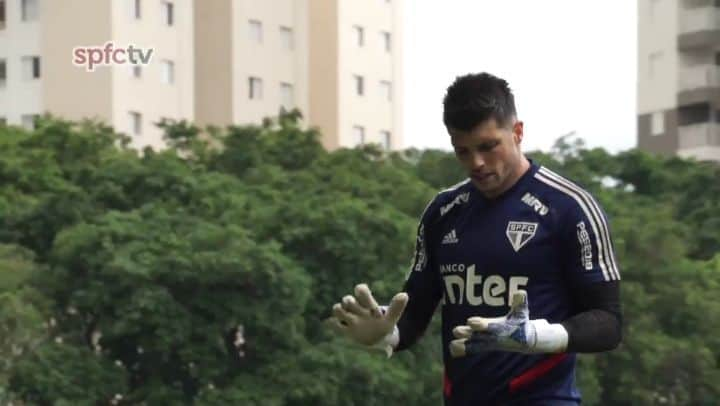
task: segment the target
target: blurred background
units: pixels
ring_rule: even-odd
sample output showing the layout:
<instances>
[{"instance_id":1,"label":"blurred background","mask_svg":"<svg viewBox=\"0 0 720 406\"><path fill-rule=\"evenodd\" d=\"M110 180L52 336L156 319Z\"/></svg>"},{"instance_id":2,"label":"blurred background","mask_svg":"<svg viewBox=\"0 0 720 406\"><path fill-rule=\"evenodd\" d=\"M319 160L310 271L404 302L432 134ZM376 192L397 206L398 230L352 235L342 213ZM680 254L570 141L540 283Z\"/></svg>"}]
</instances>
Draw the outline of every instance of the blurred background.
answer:
<instances>
[{"instance_id":1,"label":"blurred background","mask_svg":"<svg viewBox=\"0 0 720 406\"><path fill-rule=\"evenodd\" d=\"M624 342L615 352L580 356L578 380L586 405L713 405L720 404L720 147L720 1L705 0L551 0L447 0L0 0L0 404L27 405L395 405L441 405L442 371L438 316L419 344L390 358L360 349L328 332L325 322L331 306L359 282L368 282L381 303L400 289L409 267L419 215L437 192L464 179L442 124L442 96L456 76L485 70L510 81L526 131L524 147L530 157L587 187L607 210L623 278Z\"/></svg>"}]
</instances>

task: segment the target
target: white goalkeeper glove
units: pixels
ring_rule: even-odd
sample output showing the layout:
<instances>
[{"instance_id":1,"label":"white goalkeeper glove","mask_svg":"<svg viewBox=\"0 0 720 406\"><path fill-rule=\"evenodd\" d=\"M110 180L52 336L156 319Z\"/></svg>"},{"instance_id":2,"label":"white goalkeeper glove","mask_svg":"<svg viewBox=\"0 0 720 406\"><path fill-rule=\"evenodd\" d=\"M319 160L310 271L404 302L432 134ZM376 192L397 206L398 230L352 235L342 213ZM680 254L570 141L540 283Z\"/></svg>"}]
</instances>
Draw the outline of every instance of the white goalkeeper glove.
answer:
<instances>
[{"instance_id":1,"label":"white goalkeeper glove","mask_svg":"<svg viewBox=\"0 0 720 406\"><path fill-rule=\"evenodd\" d=\"M530 320L527 293L523 291L517 291L512 298L511 308L507 316L495 318L471 317L467 319L467 325L458 326L453 329L453 333L456 338L450 342L450 352L453 357L460 357L487 351L507 351L525 353L551 353L562 352L567 348L568 334L564 327L560 324L550 324L544 319Z\"/></svg>"},{"instance_id":2,"label":"white goalkeeper glove","mask_svg":"<svg viewBox=\"0 0 720 406\"><path fill-rule=\"evenodd\" d=\"M384 350L389 358L392 354L393 350L399 341L399 333L396 325L402 314L408 302L408 297L406 293L402 292L395 295L387 307L379 306L373 297L371 292L366 284L358 284L354 290L355 296L349 295L344 296L341 303L337 303L332 307L333 316L329 320L331 326L338 332L348 337L354 342L369 348L376 348Z\"/></svg>"}]
</instances>

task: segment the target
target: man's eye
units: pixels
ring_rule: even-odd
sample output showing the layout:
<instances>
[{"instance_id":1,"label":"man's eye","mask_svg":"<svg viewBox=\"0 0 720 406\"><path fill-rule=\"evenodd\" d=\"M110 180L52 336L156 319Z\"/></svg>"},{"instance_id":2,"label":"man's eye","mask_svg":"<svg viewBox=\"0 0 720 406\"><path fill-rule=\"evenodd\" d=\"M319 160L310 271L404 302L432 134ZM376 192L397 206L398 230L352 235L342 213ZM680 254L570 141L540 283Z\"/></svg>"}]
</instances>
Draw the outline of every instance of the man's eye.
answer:
<instances>
[{"instance_id":1,"label":"man's eye","mask_svg":"<svg viewBox=\"0 0 720 406\"><path fill-rule=\"evenodd\" d=\"M477 148L481 151L489 151L496 147L499 144L495 142L496 143L486 144L481 145Z\"/></svg>"}]
</instances>

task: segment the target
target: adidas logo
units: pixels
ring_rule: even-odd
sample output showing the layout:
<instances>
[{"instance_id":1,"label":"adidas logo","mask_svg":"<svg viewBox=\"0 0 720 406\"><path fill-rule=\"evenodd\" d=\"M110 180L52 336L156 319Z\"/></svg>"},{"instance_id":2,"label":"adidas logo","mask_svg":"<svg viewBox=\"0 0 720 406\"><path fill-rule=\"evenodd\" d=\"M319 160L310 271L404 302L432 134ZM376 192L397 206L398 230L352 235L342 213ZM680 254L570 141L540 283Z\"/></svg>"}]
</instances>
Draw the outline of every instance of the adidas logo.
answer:
<instances>
[{"instance_id":1,"label":"adidas logo","mask_svg":"<svg viewBox=\"0 0 720 406\"><path fill-rule=\"evenodd\" d=\"M441 243L442 244L454 244L459 242L459 240L457 237L455 229L454 229L445 235Z\"/></svg>"}]
</instances>

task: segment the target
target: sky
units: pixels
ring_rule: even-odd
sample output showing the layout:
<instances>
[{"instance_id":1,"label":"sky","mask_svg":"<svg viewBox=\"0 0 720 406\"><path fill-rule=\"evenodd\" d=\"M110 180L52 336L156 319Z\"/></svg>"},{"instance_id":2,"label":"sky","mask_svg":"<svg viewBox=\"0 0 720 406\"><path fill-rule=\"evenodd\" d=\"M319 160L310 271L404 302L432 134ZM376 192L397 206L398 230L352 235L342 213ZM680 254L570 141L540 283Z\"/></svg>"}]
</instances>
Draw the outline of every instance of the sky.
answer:
<instances>
[{"instance_id":1,"label":"sky","mask_svg":"<svg viewBox=\"0 0 720 406\"><path fill-rule=\"evenodd\" d=\"M456 77L467 73L487 71L508 81L514 92L519 119L525 123L524 151L549 150L558 137L574 131L590 147L601 147L611 152L632 148L636 145L637 1L628 0L405 0L404 31L404 142L406 147L450 149L450 142L442 122L442 99L446 89Z\"/></svg>"}]
</instances>

